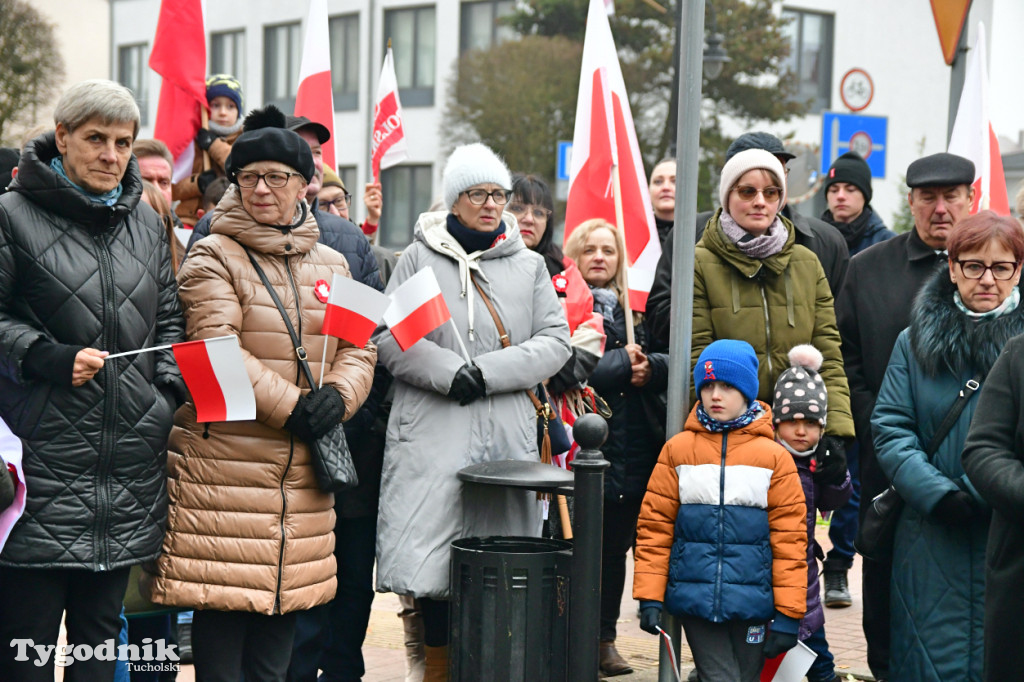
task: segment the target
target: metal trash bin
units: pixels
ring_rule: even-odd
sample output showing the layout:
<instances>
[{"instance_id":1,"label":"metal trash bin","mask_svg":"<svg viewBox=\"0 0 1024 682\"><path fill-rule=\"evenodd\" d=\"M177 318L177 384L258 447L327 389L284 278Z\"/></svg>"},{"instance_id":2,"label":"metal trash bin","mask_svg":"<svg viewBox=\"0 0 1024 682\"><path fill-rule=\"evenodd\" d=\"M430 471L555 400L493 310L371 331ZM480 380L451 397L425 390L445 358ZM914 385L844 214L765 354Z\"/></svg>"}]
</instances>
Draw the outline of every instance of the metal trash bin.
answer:
<instances>
[{"instance_id":1,"label":"metal trash bin","mask_svg":"<svg viewBox=\"0 0 1024 682\"><path fill-rule=\"evenodd\" d=\"M527 537L460 538L452 543L451 570L451 622L450 671L454 682L526 682L567 681L570 574L572 563L571 544L561 540Z\"/></svg>"}]
</instances>

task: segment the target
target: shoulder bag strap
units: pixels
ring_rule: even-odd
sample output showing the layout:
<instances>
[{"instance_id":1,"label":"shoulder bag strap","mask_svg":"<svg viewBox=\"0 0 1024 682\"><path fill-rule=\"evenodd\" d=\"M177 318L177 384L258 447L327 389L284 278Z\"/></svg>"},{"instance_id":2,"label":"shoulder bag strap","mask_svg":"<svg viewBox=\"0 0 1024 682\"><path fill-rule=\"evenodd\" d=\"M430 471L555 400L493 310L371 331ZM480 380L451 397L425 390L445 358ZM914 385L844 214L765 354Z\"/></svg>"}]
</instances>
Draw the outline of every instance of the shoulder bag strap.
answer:
<instances>
[{"instance_id":1,"label":"shoulder bag strap","mask_svg":"<svg viewBox=\"0 0 1024 682\"><path fill-rule=\"evenodd\" d=\"M272 299L283 319L291 339L302 370L306 378L311 390L315 392L316 388L312 373L307 361L307 355L293 326L283 304L262 268L248 248L243 245L246 254Z\"/></svg>"},{"instance_id":2,"label":"shoulder bag strap","mask_svg":"<svg viewBox=\"0 0 1024 682\"><path fill-rule=\"evenodd\" d=\"M979 373L967 381L944 419L927 445L926 453L930 459L937 451L974 393L980 388L980 381L984 378L983 374Z\"/></svg>"},{"instance_id":3,"label":"shoulder bag strap","mask_svg":"<svg viewBox=\"0 0 1024 682\"><path fill-rule=\"evenodd\" d=\"M470 276L477 290L485 304L496 326L500 336L500 341L503 348L507 348L511 345L509 337L505 328L499 317L491 300L475 277ZM551 407L546 403L542 403L535 393L532 389L526 389L538 415L546 420L551 418L553 413L549 414Z\"/></svg>"}]
</instances>

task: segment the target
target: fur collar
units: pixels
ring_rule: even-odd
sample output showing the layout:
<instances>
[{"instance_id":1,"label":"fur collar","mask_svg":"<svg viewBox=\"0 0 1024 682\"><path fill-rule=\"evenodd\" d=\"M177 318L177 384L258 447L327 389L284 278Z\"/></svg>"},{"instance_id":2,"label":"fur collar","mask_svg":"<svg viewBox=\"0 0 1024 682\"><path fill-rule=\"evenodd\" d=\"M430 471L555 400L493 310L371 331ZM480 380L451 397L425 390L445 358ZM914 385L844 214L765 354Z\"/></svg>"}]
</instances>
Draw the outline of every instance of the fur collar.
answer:
<instances>
[{"instance_id":1,"label":"fur collar","mask_svg":"<svg viewBox=\"0 0 1024 682\"><path fill-rule=\"evenodd\" d=\"M909 329L911 347L915 358L926 374L933 376L946 369L956 375L978 372L987 373L1010 338L1024 332L1024 303L1009 313L995 319L976 322L970 319L956 307L953 298L956 287L950 280L948 269L943 269L925 284L916 298Z\"/></svg>"}]
</instances>

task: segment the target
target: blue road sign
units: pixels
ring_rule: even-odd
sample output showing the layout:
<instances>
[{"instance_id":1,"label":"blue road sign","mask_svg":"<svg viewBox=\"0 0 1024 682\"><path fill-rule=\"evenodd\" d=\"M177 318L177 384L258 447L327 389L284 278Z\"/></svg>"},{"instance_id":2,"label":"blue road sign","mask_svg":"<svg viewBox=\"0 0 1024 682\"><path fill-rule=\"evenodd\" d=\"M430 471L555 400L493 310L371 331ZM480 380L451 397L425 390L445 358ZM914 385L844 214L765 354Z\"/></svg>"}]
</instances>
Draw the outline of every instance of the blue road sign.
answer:
<instances>
[{"instance_id":1,"label":"blue road sign","mask_svg":"<svg viewBox=\"0 0 1024 682\"><path fill-rule=\"evenodd\" d=\"M885 172L887 117L825 112L822 117L822 174L826 173L836 158L849 151L854 151L864 158L870 169L873 178L885 178Z\"/></svg>"},{"instance_id":2,"label":"blue road sign","mask_svg":"<svg viewBox=\"0 0 1024 682\"><path fill-rule=\"evenodd\" d=\"M557 144L557 163L556 180L561 180L568 181L570 178L570 163L572 147L572 142L568 141L559 141Z\"/></svg>"}]
</instances>

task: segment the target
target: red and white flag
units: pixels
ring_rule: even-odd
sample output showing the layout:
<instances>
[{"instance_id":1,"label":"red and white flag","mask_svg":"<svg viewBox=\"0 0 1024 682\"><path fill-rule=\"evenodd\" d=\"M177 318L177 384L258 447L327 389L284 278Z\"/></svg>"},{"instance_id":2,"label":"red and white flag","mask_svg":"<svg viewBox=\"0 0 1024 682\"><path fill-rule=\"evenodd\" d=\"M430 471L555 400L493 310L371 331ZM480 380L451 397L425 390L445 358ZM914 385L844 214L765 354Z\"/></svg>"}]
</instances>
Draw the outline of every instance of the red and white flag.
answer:
<instances>
[{"instance_id":1,"label":"red and white flag","mask_svg":"<svg viewBox=\"0 0 1024 682\"><path fill-rule=\"evenodd\" d=\"M602 218L621 229L626 243L630 303L633 310L644 311L661 251L648 190L648 185L623 77L603 0L590 0L583 51L580 84L576 114L565 222L565 240L584 220ZM621 192L622 225L617 224L613 170L616 165L619 170L619 185Z\"/></svg>"},{"instance_id":2,"label":"red and white flag","mask_svg":"<svg viewBox=\"0 0 1024 682\"><path fill-rule=\"evenodd\" d=\"M391 302L384 314L384 321L389 327L394 337L403 351L407 350L421 338L449 320L451 316L432 268L426 267L415 274L399 286L390 296Z\"/></svg>"},{"instance_id":3,"label":"red and white flag","mask_svg":"<svg viewBox=\"0 0 1024 682\"><path fill-rule=\"evenodd\" d=\"M27 489L25 483L25 477L22 467L22 460L23 456L21 440L12 432L4 421L0 418L0 475L7 476L10 469L15 474L16 480L15 497L13 503L5 509L0 510L0 550L2 550L14 526L23 513L26 505Z\"/></svg>"},{"instance_id":4,"label":"red and white flag","mask_svg":"<svg viewBox=\"0 0 1024 682\"><path fill-rule=\"evenodd\" d=\"M998 141L989 117L989 83L986 62L987 55L984 23L979 23L976 46L968 53L964 86L947 152L970 159L975 164L974 199L970 214L987 209L1006 216L1010 214L1004 171Z\"/></svg>"},{"instance_id":5,"label":"red and white flag","mask_svg":"<svg viewBox=\"0 0 1024 682\"><path fill-rule=\"evenodd\" d=\"M293 115L306 117L311 121L325 125L330 132L330 140L322 145L323 165L337 171L336 160L333 93L331 70L327 4L325 0L311 0L305 27L305 40L300 70L299 81Z\"/></svg>"},{"instance_id":6,"label":"red and white flag","mask_svg":"<svg viewBox=\"0 0 1024 682\"><path fill-rule=\"evenodd\" d=\"M174 159L173 180L178 181L191 175L194 159L194 139L202 123L202 109L207 108L205 80L206 76L206 45L201 0L162 0L157 27L148 66L163 77L153 136L167 145Z\"/></svg>"},{"instance_id":7,"label":"red and white flag","mask_svg":"<svg viewBox=\"0 0 1024 682\"><path fill-rule=\"evenodd\" d=\"M766 659L760 675L760 682L801 682L818 655L802 642L798 642L796 646L772 659Z\"/></svg>"},{"instance_id":8,"label":"red and white flag","mask_svg":"<svg viewBox=\"0 0 1024 682\"><path fill-rule=\"evenodd\" d=\"M322 330L323 334L337 337L353 343L356 347L364 347L369 340L391 302L385 294L351 278L335 273L331 285Z\"/></svg>"},{"instance_id":9,"label":"red and white flag","mask_svg":"<svg viewBox=\"0 0 1024 682\"><path fill-rule=\"evenodd\" d=\"M196 407L196 419L198 423L210 422L251 420L256 418L256 404L252 383L247 371L237 337L230 335L208 339L174 344L172 350Z\"/></svg>"},{"instance_id":10,"label":"red and white flag","mask_svg":"<svg viewBox=\"0 0 1024 682\"><path fill-rule=\"evenodd\" d=\"M408 158L407 144L402 119L402 110L399 98L397 79L395 73L392 49L389 43L378 85L371 144L371 166L373 181L379 182L380 170L396 165Z\"/></svg>"}]
</instances>

